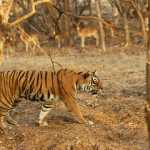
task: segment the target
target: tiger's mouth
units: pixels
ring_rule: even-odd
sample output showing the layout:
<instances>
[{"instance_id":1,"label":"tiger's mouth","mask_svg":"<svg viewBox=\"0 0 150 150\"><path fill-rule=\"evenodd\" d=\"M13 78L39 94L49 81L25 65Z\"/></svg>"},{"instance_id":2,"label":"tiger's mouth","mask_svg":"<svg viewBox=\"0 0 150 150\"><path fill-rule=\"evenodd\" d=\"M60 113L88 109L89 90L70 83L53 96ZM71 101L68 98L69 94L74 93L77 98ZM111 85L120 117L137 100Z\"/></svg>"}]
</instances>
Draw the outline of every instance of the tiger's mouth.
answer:
<instances>
[{"instance_id":1,"label":"tiger's mouth","mask_svg":"<svg viewBox=\"0 0 150 150\"><path fill-rule=\"evenodd\" d=\"M93 90L91 91L92 95L97 95L98 94L98 90L96 89L97 90Z\"/></svg>"},{"instance_id":2,"label":"tiger's mouth","mask_svg":"<svg viewBox=\"0 0 150 150\"><path fill-rule=\"evenodd\" d=\"M99 92L103 97L104 95L103 90L101 89L95 89L91 91L92 95L98 95Z\"/></svg>"}]
</instances>

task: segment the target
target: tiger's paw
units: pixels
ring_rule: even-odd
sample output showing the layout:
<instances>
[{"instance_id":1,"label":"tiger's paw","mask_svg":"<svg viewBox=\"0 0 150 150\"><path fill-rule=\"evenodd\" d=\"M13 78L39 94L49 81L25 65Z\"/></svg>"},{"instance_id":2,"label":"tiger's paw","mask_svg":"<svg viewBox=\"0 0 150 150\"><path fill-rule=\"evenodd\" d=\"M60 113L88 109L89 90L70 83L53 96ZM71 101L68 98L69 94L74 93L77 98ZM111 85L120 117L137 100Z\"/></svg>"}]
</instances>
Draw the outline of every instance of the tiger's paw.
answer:
<instances>
[{"instance_id":1,"label":"tiger's paw","mask_svg":"<svg viewBox=\"0 0 150 150\"><path fill-rule=\"evenodd\" d=\"M85 122L87 123L86 124L90 125L94 125L95 124L91 121L89 120Z\"/></svg>"},{"instance_id":2,"label":"tiger's paw","mask_svg":"<svg viewBox=\"0 0 150 150\"><path fill-rule=\"evenodd\" d=\"M11 121L7 121L8 123L16 126L19 126L17 122L13 120L9 120Z\"/></svg>"},{"instance_id":3,"label":"tiger's paw","mask_svg":"<svg viewBox=\"0 0 150 150\"><path fill-rule=\"evenodd\" d=\"M39 126L48 126L48 123L45 121L41 122L39 122Z\"/></svg>"},{"instance_id":4,"label":"tiger's paw","mask_svg":"<svg viewBox=\"0 0 150 150\"><path fill-rule=\"evenodd\" d=\"M10 126L5 126L7 125L3 126L0 126L0 131L2 132L11 130L13 128Z\"/></svg>"}]
</instances>

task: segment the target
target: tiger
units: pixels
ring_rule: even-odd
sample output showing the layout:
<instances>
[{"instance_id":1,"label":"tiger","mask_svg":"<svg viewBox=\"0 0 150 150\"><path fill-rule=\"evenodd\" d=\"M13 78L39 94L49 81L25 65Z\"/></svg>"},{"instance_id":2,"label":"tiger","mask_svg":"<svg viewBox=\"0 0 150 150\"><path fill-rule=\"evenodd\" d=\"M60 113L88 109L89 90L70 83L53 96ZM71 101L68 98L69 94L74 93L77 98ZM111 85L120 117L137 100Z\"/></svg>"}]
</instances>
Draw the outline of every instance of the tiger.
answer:
<instances>
[{"instance_id":1,"label":"tiger","mask_svg":"<svg viewBox=\"0 0 150 150\"><path fill-rule=\"evenodd\" d=\"M94 95L99 93L99 91L102 91L102 84L100 80L97 76L96 71L90 72L92 71L80 72L76 71L67 69L61 69L57 71L53 71L47 70L48 71L38 70L14 70L4 71L0 72L0 129L2 130L10 128L4 123L4 119L10 124L18 126L17 122L10 117L9 111L24 99L32 101L39 101L43 102L41 108L42 106L39 116L39 120L38 122L39 126L47 126L48 124L45 119L54 106L57 101L62 101L71 113L75 115L77 119L76 119L78 123L93 123L93 122L84 118L81 113L78 105L76 100L76 96L78 91L85 91L90 92Z\"/></svg>"}]
</instances>

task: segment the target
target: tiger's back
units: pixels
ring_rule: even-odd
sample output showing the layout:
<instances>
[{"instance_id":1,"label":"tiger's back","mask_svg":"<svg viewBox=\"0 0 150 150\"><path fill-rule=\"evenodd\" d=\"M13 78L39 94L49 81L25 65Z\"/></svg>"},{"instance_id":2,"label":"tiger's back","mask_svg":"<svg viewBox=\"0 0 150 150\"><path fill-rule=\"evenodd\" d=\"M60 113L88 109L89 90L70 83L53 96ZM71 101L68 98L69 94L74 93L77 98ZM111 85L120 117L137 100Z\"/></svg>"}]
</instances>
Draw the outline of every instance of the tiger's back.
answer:
<instances>
[{"instance_id":1,"label":"tiger's back","mask_svg":"<svg viewBox=\"0 0 150 150\"><path fill-rule=\"evenodd\" d=\"M54 107L53 103L55 103L55 101L59 99L64 102L64 103L69 110L74 112L79 122L82 123L86 122L84 118L83 118L76 102L76 94L77 90L81 90L90 91L97 89L101 89L101 84L98 78L93 72L93 74L78 72L73 71L73 70L62 69L57 72L48 71L30 70L26 71L20 70L14 70L0 73L0 83L1 81L0 90L0 128L3 130L6 126L3 121L4 117L5 117L8 122L12 124L16 124L16 122L11 118L9 114L9 110L17 103L21 101L20 99L23 98L33 101L35 100L44 102L41 110L39 118L39 122L40 126L44 126L47 125L45 118L53 107ZM94 88L93 85L97 85ZM97 81L94 80L96 79Z\"/></svg>"},{"instance_id":2,"label":"tiger's back","mask_svg":"<svg viewBox=\"0 0 150 150\"><path fill-rule=\"evenodd\" d=\"M48 99L53 95L58 94L58 90L55 88L58 86L56 81L56 77L54 72L46 71L30 70L26 71L20 70L17 70L13 71L3 72L0 74L1 82L1 87L5 87L6 88L1 88L0 90L2 90L1 93L3 97L9 90L9 94L14 100L18 98L23 98L31 100L39 100L44 101L44 99ZM54 83L55 81L55 85L54 87Z\"/></svg>"}]
</instances>

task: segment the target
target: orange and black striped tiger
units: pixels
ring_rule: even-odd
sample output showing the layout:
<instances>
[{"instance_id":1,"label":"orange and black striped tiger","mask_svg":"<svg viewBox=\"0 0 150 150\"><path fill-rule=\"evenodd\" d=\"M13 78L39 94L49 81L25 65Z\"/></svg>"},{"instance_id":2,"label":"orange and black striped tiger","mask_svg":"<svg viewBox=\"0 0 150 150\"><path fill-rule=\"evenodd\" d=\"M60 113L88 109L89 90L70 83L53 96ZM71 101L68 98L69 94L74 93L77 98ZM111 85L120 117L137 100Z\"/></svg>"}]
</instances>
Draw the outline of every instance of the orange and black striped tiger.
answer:
<instances>
[{"instance_id":1,"label":"orange and black striped tiger","mask_svg":"<svg viewBox=\"0 0 150 150\"><path fill-rule=\"evenodd\" d=\"M48 124L45 120L45 118L53 107L54 107L55 102L59 99L59 100L63 101L67 108L75 114L79 123L84 123L89 122L91 121L87 121L83 118L76 101L76 95L77 91L88 91L93 93L91 94L97 94L100 89L101 91L102 87L100 80L96 75L96 72L85 72L87 73L80 72L76 72L72 70L64 69L62 69L56 72L54 71L48 71L30 70L26 71L20 70L15 70L3 72L0 72L0 129L4 130L7 126L4 124L3 119L5 118L8 123L16 125L18 124L10 117L9 112L10 109L23 99L27 99L33 101L42 101L44 102L39 116L39 125L41 126L45 126Z\"/></svg>"}]
</instances>

